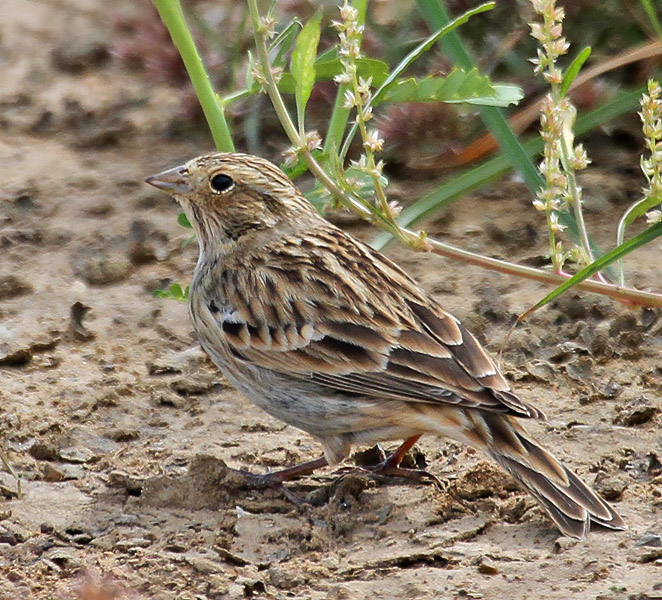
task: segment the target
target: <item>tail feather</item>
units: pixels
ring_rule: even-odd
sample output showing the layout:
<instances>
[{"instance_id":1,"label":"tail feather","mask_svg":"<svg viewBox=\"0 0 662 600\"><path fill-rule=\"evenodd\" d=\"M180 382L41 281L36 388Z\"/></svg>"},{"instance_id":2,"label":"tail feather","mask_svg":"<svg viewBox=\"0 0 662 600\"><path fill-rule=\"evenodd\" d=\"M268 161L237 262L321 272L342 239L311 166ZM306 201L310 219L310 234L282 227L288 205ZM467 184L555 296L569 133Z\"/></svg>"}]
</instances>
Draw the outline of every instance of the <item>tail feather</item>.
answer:
<instances>
[{"instance_id":1,"label":"tail feather","mask_svg":"<svg viewBox=\"0 0 662 600\"><path fill-rule=\"evenodd\" d=\"M506 416L482 413L480 417L482 430L490 432L489 439L485 440L488 453L536 498L564 534L574 538L585 539L592 522L607 528L618 530L626 529L625 523L615 510L575 474L560 463L554 456L531 439L521 425L511 418ZM509 430L504 444L504 430ZM517 444L512 443L513 438L517 438Z\"/></svg>"}]
</instances>

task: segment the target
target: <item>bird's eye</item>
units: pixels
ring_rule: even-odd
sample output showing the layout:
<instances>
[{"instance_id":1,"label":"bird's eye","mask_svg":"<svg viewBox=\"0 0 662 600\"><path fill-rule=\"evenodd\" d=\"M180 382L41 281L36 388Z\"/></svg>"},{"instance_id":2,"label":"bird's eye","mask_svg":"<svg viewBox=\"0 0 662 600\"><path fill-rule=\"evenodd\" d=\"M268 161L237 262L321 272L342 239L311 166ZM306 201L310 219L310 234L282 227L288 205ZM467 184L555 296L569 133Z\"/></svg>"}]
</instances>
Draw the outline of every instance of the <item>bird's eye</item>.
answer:
<instances>
[{"instance_id":1,"label":"bird's eye","mask_svg":"<svg viewBox=\"0 0 662 600\"><path fill-rule=\"evenodd\" d=\"M222 193L228 191L234 186L234 182L232 178L224 174L217 174L210 179L210 186L213 191L218 193Z\"/></svg>"}]
</instances>

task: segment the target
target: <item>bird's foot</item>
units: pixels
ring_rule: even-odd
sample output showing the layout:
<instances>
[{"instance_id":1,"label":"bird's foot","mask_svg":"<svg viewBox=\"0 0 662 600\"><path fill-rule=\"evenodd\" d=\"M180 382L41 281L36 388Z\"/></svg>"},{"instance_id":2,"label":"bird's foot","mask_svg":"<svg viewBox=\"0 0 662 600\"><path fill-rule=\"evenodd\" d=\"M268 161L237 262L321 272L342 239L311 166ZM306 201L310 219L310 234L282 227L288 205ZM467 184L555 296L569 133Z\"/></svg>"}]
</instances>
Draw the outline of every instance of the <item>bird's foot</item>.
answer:
<instances>
[{"instance_id":1,"label":"bird's foot","mask_svg":"<svg viewBox=\"0 0 662 600\"><path fill-rule=\"evenodd\" d=\"M406 455L420 437L421 436L412 436L403 443L397 450L387 457L379 445L365 453L361 462L357 461L359 469L383 480L393 477L403 478L418 483L432 483L441 489L446 489L447 485L434 475L423 469L404 467L401 464Z\"/></svg>"},{"instance_id":2,"label":"bird's foot","mask_svg":"<svg viewBox=\"0 0 662 600\"><path fill-rule=\"evenodd\" d=\"M402 478L419 483L432 483L441 489L447 489L447 485L435 475L423 469L405 468L389 464L389 458L375 465L359 466L360 470L368 473L380 479L386 479L394 477Z\"/></svg>"}]
</instances>

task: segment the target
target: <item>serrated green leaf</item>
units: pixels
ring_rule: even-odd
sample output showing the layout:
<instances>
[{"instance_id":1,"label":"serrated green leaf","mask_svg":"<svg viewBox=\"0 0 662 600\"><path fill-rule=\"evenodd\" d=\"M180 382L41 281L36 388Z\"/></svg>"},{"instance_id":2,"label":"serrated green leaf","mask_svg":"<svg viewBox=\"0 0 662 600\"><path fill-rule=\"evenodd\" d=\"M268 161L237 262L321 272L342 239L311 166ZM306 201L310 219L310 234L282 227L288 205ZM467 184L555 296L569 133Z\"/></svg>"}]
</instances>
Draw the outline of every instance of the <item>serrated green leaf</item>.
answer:
<instances>
[{"instance_id":1,"label":"serrated green leaf","mask_svg":"<svg viewBox=\"0 0 662 600\"><path fill-rule=\"evenodd\" d=\"M522 97L522 91L515 86L493 86L487 76L480 75L476 69L466 72L461 69L455 68L447 77L431 76L420 79L411 78L397 81L390 85L381 99L382 102L426 102L439 101L456 103L461 102L469 102L473 104L485 104L503 106L516 101Z\"/></svg>"},{"instance_id":2,"label":"serrated green leaf","mask_svg":"<svg viewBox=\"0 0 662 600\"><path fill-rule=\"evenodd\" d=\"M496 94L494 97L485 98L469 99L464 102L471 104L504 107L511 105L516 105L521 101L524 96L523 89L516 85L506 84L491 84Z\"/></svg>"},{"instance_id":3,"label":"serrated green leaf","mask_svg":"<svg viewBox=\"0 0 662 600\"><path fill-rule=\"evenodd\" d=\"M526 312L528 314L548 303L579 283L598 272L603 270L608 266L638 248L650 242L654 239L662 235L662 222L653 225L644 231L628 240L581 270L576 274L556 288Z\"/></svg>"},{"instance_id":4,"label":"serrated green leaf","mask_svg":"<svg viewBox=\"0 0 662 600\"><path fill-rule=\"evenodd\" d=\"M291 60L291 72L295 82L295 97L300 127L302 130L306 106L315 82L315 63L317 56L317 47L319 42L321 29L320 25L321 13L317 15L308 21L297 37L296 44Z\"/></svg>"},{"instance_id":5,"label":"serrated green leaf","mask_svg":"<svg viewBox=\"0 0 662 600\"><path fill-rule=\"evenodd\" d=\"M193 228L187 216L184 212L180 212L177 218L177 223L181 226L188 229L192 229Z\"/></svg>"},{"instance_id":6,"label":"serrated green leaf","mask_svg":"<svg viewBox=\"0 0 662 600\"><path fill-rule=\"evenodd\" d=\"M386 79L388 75L388 64L380 60L363 58L356 61L358 75L366 79L372 77L374 85L381 85ZM329 60L319 61L315 63L315 81L328 81L343 72L343 67L339 59L335 58ZM295 93L295 80L290 72L283 73L278 83L279 90L284 93Z\"/></svg>"},{"instance_id":7,"label":"serrated green leaf","mask_svg":"<svg viewBox=\"0 0 662 600\"><path fill-rule=\"evenodd\" d=\"M570 86L577 76L581 68L591 54L591 47L585 47L575 58L569 66L566 71L561 84L560 93L561 97L565 96Z\"/></svg>"},{"instance_id":8,"label":"serrated green leaf","mask_svg":"<svg viewBox=\"0 0 662 600\"><path fill-rule=\"evenodd\" d=\"M381 100L381 96L386 93L390 86L395 83L400 75L414 62L429 50L437 41L470 19L474 15L493 9L496 2L488 2L468 11L462 15L436 31L422 42L415 48L395 67L386 80L373 96L373 105L377 103Z\"/></svg>"}]
</instances>

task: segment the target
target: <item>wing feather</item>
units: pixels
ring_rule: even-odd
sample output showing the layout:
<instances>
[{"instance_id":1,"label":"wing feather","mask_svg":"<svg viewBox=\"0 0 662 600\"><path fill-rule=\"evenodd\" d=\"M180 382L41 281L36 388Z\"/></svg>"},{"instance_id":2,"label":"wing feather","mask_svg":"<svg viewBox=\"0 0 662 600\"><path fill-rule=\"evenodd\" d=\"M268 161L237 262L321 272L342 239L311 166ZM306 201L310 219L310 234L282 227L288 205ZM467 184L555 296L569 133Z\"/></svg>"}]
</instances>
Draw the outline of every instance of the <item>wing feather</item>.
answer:
<instances>
[{"instance_id":1,"label":"wing feather","mask_svg":"<svg viewBox=\"0 0 662 600\"><path fill-rule=\"evenodd\" d=\"M450 404L525 417L544 417L539 410L517 398L491 359L472 335L453 316L446 312L397 266L338 231L331 241L328 231L294 240L281 240L267 252L263 247L259 259L249 260L225 270L230 276L218 280L206 292L219 305L231 304L232 310L215 315L233 355L257 366L277 371L294 378L307 379L337 391L383 398ZM322 244L334 242L335 255L331 258L318 250ZM257 290L251 298L240 290Z\"/></svg>"}]
</instances>

